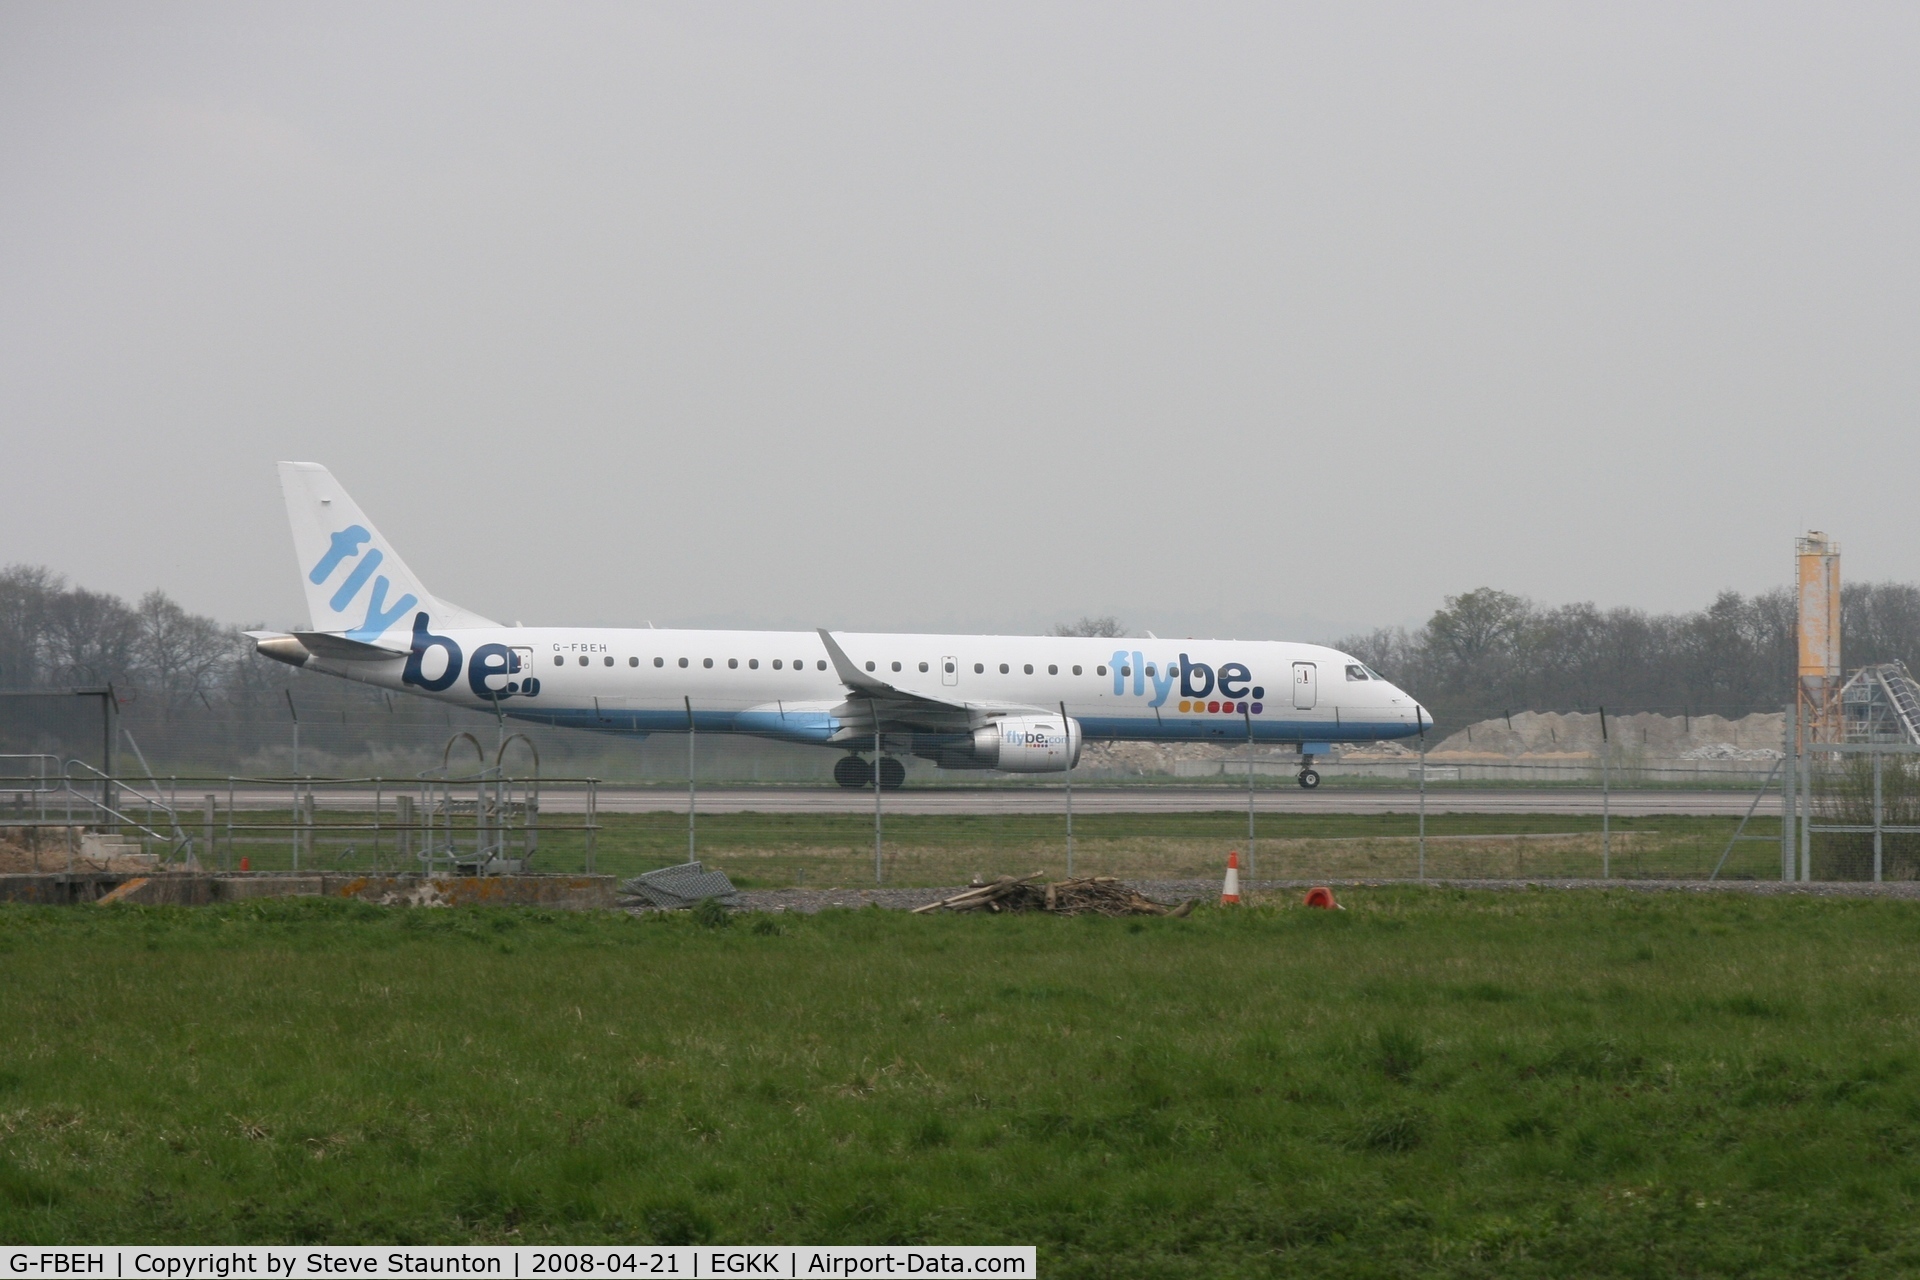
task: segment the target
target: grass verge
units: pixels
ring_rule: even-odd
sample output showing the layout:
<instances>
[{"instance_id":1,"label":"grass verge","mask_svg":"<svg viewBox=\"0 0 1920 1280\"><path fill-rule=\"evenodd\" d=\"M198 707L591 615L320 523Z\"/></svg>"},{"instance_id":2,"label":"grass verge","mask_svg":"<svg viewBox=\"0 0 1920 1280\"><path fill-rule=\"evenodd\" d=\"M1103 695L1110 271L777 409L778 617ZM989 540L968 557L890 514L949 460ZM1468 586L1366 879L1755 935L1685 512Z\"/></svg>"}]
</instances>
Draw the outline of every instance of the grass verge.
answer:
<instances>
[{"instance_id":1,"label":"grass verge","mask_svg":"<svg viewBox=\"0 0 1920 1280\"><path fill-rule=\"evenodd\" d=\"M407 911L314 900L207 909L0 909L0 1237L16 1241L909 1241L1038 1243L1048 1275L1901 1275L1920 1267L1920 1078L1914 1049L1920 922L1903 902L1543 892L1493 894L1379 889L1347 894L1347 912L1203 910L1190 920L919 918L873 910L703 926L695 920L488 910Z\"/></svg>"},{"instance_id":2,"label":"grass verge","mask_svg":"<svg viewBox=\"0 0 1920 1280\"><path fill-rule=\"evenodd\" d=\"M771 814L747 812L699 816L697 854L745 887L859 885L873 882L873 823L870 814ZM1065 873L1065 820L1059 815L886 815L882 856L887 883L902 886L952 885L979 874ZM1427 875L1446 878L1599 877L1603 867L1601 825L1595 816L1543 814L1432 814L1428 819ZM1218 876L1229 848L1246 852L1246 818L1237 812L1082 814L1075 818L1075 872L1149 879ZM1263 815L1258 824L1259 873L1272 878L1412 878L1418 869L1417 818L1411 814ZM1613 819L1610 843L1613 875L1704 878L1739 823L1732 817L1652 816ZM683 813L601 814L593 865L602 872L628 876L687 858L687 823ZM377 857L366 832L333 829L324 813L300 865L308 869L351 870L400 866L390 831ZM1778 877L1777 816L1759 816L1746 827L1751 840L1736 845L1722 874L1735 878ZM577 871L586 867L584 840L578 832L541 831L536 870ZM279 837L243 847L256 870L291 866L290 841ZM287 813L253 818L257 822L286 822ZM472 846L470 828L457 834L463 848ZM339 821L366 821L347 813Z\"/></svg>"}]
</instances>

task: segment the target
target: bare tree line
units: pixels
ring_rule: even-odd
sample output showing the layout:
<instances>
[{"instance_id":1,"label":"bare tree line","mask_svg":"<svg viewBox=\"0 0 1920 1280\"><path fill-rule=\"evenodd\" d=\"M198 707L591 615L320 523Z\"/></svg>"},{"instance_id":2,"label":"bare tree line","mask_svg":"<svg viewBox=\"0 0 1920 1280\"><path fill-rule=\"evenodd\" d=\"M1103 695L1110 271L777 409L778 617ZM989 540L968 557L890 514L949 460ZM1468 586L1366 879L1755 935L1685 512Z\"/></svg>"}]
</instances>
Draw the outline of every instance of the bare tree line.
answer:
<instances>
[{"instance_id":1,"label":"bare tree line","mask_svg":"<svg viewBox=\"0 0 1920 1280\"><path fill-rule=\"evenodd\" d=\"M1421 698L1444 721L1488 717L1506 710L1608 710L1730 715L1778 710L1791 700L1797 670L1795 594L1787 587L1749 597L1726 591L1704 610L1660 615L1625 607L1604 610L1591 603L1547 607L1496 589L1482 588L1446 599L1425 625L1415 630L1384 628L1335 642ZM1920 654L1920 587L1896 583L1845 584L1842 593L1843 658L1848 669L1895 660L1912 664Z\"/></svg>"}]
</instances>

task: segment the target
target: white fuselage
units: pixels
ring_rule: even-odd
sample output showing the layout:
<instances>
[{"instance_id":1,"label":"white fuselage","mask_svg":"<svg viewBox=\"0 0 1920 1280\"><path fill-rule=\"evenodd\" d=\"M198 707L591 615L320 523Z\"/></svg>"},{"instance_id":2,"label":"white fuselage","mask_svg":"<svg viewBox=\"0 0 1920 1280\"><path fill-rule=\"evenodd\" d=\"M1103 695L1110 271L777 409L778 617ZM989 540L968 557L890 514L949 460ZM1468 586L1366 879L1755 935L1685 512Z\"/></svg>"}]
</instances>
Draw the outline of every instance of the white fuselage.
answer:
<instances>
[{"instance_id":1,"label":"white fuselage","mask_svg":"<svg viewBox=\"0 0 1920 1280\"><path fill-rule=\"evenodd\" d=\"M1079 723L1088 739L1297 742L1367 741L1412 736L1429 722L1416 700L1330 647L1286 642L944 635L835 632L834 637L860 670L903 692L961 704L985 717L1016 709L1061 710ZM860 697L843 682L817 632L502 627L429 633L411 656L337 662L315 654L308 668L528 720L615 732L699 731L737 732L810 743L855 742L873 729Z\"/></svg>"}]
</instances>

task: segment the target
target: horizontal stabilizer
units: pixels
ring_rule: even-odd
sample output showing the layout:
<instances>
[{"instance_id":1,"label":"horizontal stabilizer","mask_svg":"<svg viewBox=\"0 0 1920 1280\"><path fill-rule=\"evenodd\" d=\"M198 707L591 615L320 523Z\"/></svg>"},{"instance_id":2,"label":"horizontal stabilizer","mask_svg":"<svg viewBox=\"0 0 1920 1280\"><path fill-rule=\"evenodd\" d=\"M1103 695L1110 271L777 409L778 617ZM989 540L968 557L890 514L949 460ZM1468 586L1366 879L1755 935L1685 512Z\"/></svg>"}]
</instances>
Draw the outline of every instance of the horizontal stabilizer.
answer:
<instances>
[{"instance_id":1,"label":"horizontal stabilizer","mask_svg":"<svg viewBox=\"0 0 1920 1280\"><path fill-rule=\"evenodd\" d=\"M292 636L317 657L332 661L381 661L407 657L407 651L365 642L326 632L296 631Z\"/></svg>"},{"instance_id":2,"label":"horizontal stabilizer","mask_svg":"<svg viewBox=\"0 0 1920 1280\"><path fill-rule=\"evenodd\" d=\"M387 661L407 657L407 652L351 639L341 635L308 631L290 633L261 631L244 633L256 643L256 650L264 656L296 666L303 666L311 656L335 662Z\"/></svg>"}]
</instances>

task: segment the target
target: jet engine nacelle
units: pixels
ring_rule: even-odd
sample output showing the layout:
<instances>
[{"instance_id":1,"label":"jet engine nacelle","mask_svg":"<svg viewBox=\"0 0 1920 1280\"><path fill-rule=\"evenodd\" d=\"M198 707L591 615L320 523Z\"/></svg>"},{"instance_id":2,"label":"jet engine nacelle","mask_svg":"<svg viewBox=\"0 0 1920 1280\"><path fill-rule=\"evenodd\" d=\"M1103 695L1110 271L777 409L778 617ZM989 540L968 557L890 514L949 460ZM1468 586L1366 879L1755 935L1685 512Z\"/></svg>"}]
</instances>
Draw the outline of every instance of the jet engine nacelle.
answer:
<instances>
[{"instance_id":1,"label":"jet engine nacelle","mask_svg":"<svg viewBox=\"0 0 1920 1280\"><path fill-rule=\"evenodd\" d=\"M1029 715L1002 718L973 732L972 756L980 765L1009 772L1024 773L1062 772L1078 762L1082 744L1082 729L1076 720L1055 715Z\"/></svg>"}]
</instances>

